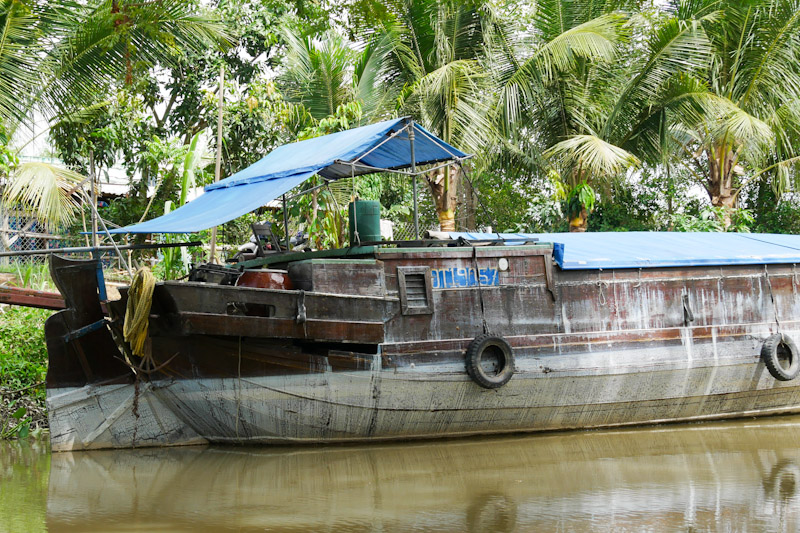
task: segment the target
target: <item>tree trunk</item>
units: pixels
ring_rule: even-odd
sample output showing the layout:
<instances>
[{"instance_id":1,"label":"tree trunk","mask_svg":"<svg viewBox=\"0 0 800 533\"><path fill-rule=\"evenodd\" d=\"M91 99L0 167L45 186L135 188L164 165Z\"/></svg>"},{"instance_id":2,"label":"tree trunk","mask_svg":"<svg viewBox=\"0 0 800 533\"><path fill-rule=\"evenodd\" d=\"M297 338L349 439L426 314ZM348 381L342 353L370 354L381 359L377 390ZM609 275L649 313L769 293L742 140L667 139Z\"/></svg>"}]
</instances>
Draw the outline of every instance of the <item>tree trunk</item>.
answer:
<instances>
[{"instance_id":1,"label":"tree trunk","mask_svg":"<svg viewBox=\"0 0 800 533\"><path fill-rule=\"evenodd\" d=\"M725 146L719 146L705 151L709 164L709 175L706 187L713 207L725 207L725 213L722 221L726 229L731 223L731 211L736 208L737 199L733 185L734 152Z\"/></svg>"},{"instance_id":2,"label":"tree trunk","mask_svg":"<svg viewBox=\"0 0 800 533\"><path fill-rule=\"evenodd\" d=\"M459 204L457 212L463 215L463 223L459 225L459 231L477 231L476 213L477 209L477 197L472 188L469 184L462 180L459 187Z\"/></svg>"},{"instance_id":3,"label":"tree trunk","mask_svg":"<svg viewBox=\"0 0 800 533\"><path fill-rule=\"evenodd\" d=\"M425 178L431 190L437 214L440 224L440 231L455 231L455 209L457 200L458 178L459 171L457 167L446 167L428 173Z\"/></svg>"},{"instance_id":4,"label":"tree trunk","mask_svg":"<svg viewBox=\"0 0 800 533\"><path fill-rule=\"evenodd\" d=\"M588 214L584 206L581 210L579 214L571 219L569 225L569 232L584 232L587 230L588 222Z\"/></svg>"}]
</instances>

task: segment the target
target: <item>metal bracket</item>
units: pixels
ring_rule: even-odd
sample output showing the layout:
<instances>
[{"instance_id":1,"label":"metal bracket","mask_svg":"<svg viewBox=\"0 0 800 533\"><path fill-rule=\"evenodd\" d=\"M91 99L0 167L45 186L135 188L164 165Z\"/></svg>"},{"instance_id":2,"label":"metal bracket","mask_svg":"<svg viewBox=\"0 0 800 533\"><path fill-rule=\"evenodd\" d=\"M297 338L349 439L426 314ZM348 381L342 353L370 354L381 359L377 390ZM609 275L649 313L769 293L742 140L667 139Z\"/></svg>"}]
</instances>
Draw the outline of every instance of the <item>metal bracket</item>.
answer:
<instances>
[{"instance_id":1,"label":"metal bracket","mask_svg":"<svg viewBox=\"0 0 800 533\"><path fill-rule=\"evenodd\" d=\"M693 312L690 305L689 298L688 294L684 293L682 296L682 303L684 314L684 326L688 326L692 322L695 320Z\"/></svg>"},{"instance_id":2,"label":"metal bracket","mask_svg":"<svg viewBox=\"0 0 800 533\"><path fill-rule=\"evenodd\" d=\"M296 322L301 325L307 321L307 312L305 304L305 291L301 290L300 289L297 301L297 309Z\"/></svg>"},{"instance_id":3,"label":"metal bracket","mask_svg":"<svg viewBox=\"0 0 800 533\"><path fill-rule=\"evenodd\" d=\"M100 320L78 329L70 332L66 334L63 338L66 344L76 339L103 328L108 324L108 321L104 318Z\"/></svg>"}]
</instances>

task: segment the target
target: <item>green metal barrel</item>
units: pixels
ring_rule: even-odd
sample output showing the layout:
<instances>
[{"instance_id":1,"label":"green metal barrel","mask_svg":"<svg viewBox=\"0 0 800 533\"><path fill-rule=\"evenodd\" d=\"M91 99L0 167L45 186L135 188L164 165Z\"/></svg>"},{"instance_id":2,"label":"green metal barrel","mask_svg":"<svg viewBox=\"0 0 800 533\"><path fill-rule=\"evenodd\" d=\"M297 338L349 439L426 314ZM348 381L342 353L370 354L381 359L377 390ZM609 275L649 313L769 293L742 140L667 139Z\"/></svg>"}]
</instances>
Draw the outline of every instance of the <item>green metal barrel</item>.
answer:
<instances>
[{"instance_id":1,"label":"green metal barrel","mask_svg":"<svg viewBox=\"0 0 800 533\"><path fill-rule=\"evenodd\" d=\"M349 204L349 239L352 247L358 244L355 235L355 229L357 225L360 242L381 241L380 226L380 203L376 201L357 200Z\"/></svg>"}]
</instances>

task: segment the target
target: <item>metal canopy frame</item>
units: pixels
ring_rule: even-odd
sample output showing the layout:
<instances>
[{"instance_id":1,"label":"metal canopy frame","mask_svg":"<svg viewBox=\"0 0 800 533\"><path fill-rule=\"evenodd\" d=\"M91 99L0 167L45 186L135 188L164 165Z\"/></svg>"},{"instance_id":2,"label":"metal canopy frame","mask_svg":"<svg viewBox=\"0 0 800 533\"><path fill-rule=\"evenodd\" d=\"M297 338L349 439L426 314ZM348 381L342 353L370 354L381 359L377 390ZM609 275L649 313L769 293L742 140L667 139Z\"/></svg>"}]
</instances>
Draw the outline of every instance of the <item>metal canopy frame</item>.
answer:
<instances>
[{"instance_id":1,"label":"metal canopy frame","mask_svg":"<svg viewBox=\"0 0 800 533\"><path fill-rule=\"evenodd\" d=\"M465 160L473 158L475 154L468 154L463 157L457 156L444 145L437 138L432 136L425 131L416 127L415 121L409 119L404 126L384 139L379 143L354 159L349 161L336 159L333 163L345 166L367 170L371 172L391 172L414 177L436 169L445 167L454 164L460 164ZM408 132L411 147L412 159L410 164L411 170L410 171L397 168L381 167L375 167L361 162L361 160L376 150L384 144L404 132ZM423 135L430 140L438 145L452 157L445 161L437 161L438 165L433 167L429 167L419 171L415 170L417 165L414 159L414 142L416 133ZM333 179L329 178L324 178L330 181L335 181L342 178ZM420 163L426 165L430 163Z\"/></svg>"},{"instance_id":2,"label":"metal canopy frame","mask_svg":"<svg viewBox=\"0 0 800 533\"><path fill-rule=\"evenodd\" d=\"M288 217L286 213L287 201L304 195L327 186L333 182L343 179L356 177L356 169L368 171L358 174L361 175L380 172L389 172L408 176L413 178L413 212L415 239L419 239L419 217L417 201L417 176L452 165L458 165L463 167L463 161L473 158L475 154L468 154L463 157L456 156L452 151L437 138L417 127L413 119L407 118L405 125L354 159L349 161L336 159L333 164L350 168L350 176L331 177L323 175L325 168L315 174L323 178L323 183L308 189L292 195L283 195L282 199L284 214L284 232L287 249L289 245L289 238ZM411 157L410 170L384 167L375 167L361 162L363 159L389 141L396 138L404 132L408 133ZM417 171L417 164L415 158L415 135L418 133L422 135L439 146L450 155L451 159L429 163L421 163L425 168ZM426 166L430 164L436 165L431 167Z\"/></svg>"},{"instance_id":3,"label":"metal canopy frame","mask_svg":"<svg viewBox=\"0 0 800 533\"><path fill-rule=\"evenodd\" d=\"M353 160L348 161L336 159L334 165L349 166L351 170L350 175L336 178L327 177L321 174L317 173L324 181L322 184L288 197L284 196L284 211L286 200L295 198L309 193L320 188L328 186L332 182L348 177L355 178L356 169L369 171L358 175L380 172L390 172L407 176L413 177L413 215L415 239L419 239L419 217L417 199L417 176L452 165L457 165L463 168L463 161L473 158L475 154L468 154L463 157L456 156L442 141L417 127L413 119L407 118L405 125ZM379 148L387 142L397 137L407 131L410 145L410 171L398 168L376 167L362 163L361 160ZM445 161L436 161L432 163L421 163L425 168L418 171L415 155L415 136L418 132L447 152L452 157ZM284 232L288 237L288 218L284 217ZM427 164L436 165L428 168Z\"/></svg>"}]
</instances>

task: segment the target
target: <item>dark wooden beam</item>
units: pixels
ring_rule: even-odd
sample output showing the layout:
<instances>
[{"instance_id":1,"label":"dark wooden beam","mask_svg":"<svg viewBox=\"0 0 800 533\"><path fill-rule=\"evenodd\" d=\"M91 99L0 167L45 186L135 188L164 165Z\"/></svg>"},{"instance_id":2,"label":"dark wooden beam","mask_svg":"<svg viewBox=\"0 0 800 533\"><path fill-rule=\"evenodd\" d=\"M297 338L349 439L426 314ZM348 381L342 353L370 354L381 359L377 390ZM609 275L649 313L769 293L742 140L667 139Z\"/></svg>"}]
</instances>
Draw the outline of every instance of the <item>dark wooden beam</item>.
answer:
<instances>
[{"instance_id":1,"label":"dark wooden beam","mask_svg":"<svg viewBox=\"0 0 800 533\"><path fill-rule=\"evenodd\" d=\"M59 293L40 291L24 288L5 286L0 286L0 303L55 310L61 310L66 308L65 301Z\"/></svg>"}]
</instances>

